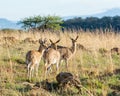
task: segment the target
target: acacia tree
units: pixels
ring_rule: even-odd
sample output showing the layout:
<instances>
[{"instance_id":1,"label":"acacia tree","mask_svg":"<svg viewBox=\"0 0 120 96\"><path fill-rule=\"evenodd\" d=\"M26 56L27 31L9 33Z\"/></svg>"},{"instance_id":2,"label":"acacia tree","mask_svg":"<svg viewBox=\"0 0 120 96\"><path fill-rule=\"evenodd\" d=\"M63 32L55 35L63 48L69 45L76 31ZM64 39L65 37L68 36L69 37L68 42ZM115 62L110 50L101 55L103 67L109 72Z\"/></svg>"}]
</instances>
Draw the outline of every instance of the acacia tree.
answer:
<instances>
[{"instance_id":1,"label":"acacia tree","mask_svg":"<svg viewBox=\"0 0 120 96\"><path fill-rule=\"evenodd\" d=\"M44 31L45 30L50 30L55 31L53 30L58 30L62 27L59 25L63 23L61 18L58 16L53 16L47 15L49 16L42 16L44 17L38 16L37 16L25 18L19 22L24 26L21 26L25 29L29 29L27 30L31 29L35 29Z\"/></svg>"},{"instance_id":2,"label":"acacia tree","mask_svg":"<svg viewBox=\"0 0 120 96\"><path fill-rule=\"evenodd\" d=\"M18 23L21 24L22 24L22 28L30 30L28 29L35 29L39 26L39 22L40 23L43 21L41 16L36 16L32 17L27 17L23 19Z\"/></svg>"},{"instance_id":3,"label":"acacia tree","mask_svg":"<svg viewBox=\"0 0 120 96\"><path fill-rule=\"evenodd\" d=\"M61 18L58 16L46 16L48 17L44 17L45 25L45 29L46 29L58 30L62 27L59 25L63 23Z\"/></svg>"},{"instance_id":4,"label":"acacia tree","mask_svg":"<svg viewBox=\"0 0 120 96\"><path fill-rule=\"evenodd\" d=\"M22 24L22 28L27 29L29 29L33 27L32 22L32 18L30 17L26 18L25 18L18 23L18 24Z\"/></svg>"}]
</instances>

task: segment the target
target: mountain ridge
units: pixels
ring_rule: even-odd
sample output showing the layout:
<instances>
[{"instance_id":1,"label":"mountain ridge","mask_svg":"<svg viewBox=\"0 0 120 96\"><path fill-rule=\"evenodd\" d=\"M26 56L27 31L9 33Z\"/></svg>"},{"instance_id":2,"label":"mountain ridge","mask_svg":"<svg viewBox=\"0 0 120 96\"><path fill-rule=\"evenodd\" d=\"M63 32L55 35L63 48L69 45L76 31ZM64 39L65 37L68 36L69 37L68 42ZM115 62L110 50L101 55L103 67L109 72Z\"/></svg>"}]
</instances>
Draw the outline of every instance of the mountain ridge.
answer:
<instances>
[{"instance_id":1,"label":"mountain ridge","mask_svg":"<svg viewBox=\"0 0 120 96\"><path fill-rule=\"evenodd\" d=\"M12 21L5 18L0 18L0 29L8 29L6 28L11 29L20 29L22 27L16 23L19 21Z\"/></svg>"},{"instance_id":2,"label":"mountain ridge","mask_svg":"<svg viewBox=\"0 0 120 96\"><path fill-rule=\"evenodd\" d=\"M63 20L66 20L79 17L85 18L88 17L96 17L101 18L105 16L110 16L111 17L116 16L120 16L120 8L111 8L113 9L109 9L100 13L93 14L89 15L85 15L75 16L67 16L63 17Z\"/></svg>"},{"instance_id":3,"label":"mountain ridge","mask_svg":"<svg viewBox=\"0 0 120 96\"><path fill-rule=\"evenodd\" d=\"M120 8L113 8L111 9L110 9L100 13L88 15L74 16L66 16L61 18L64 20L66 20L75 18L80 17L84 18L89 17L96 17L101 18L105 16L110 16L111 17L116 16L120 16ZM5 18L0 18L0 29L4 29L8 28L9 29L21 29L21 25L18 25L17 22L19 21L12 21Z\"/></svg>"}]
</instances>

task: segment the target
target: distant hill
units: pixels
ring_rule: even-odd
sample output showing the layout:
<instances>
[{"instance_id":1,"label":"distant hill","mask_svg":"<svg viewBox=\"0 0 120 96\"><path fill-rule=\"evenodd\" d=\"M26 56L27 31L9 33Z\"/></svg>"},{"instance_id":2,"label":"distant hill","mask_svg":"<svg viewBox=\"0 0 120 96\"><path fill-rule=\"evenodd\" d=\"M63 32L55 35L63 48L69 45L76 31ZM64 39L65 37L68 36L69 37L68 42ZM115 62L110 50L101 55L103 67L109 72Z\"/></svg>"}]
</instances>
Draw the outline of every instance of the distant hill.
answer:
<instances>
[{"instance_id":1,"label":"distant hill","mask_svg":"<svg viewBox=\"0 0 120 96\"><path fill-rule=\"evenodd\" d=\"M120 16L120 8L112 8L114 9L110 9L100 13L88 15L74 16L67 16L63 17L63 20L66 20L78 17L86 18L87 17L92 17L90 16L94 17L103 18L101 17L108 16L112 17L115 16Z\"/></svg>"},{"instance_id":2,"label":"distant hill","mask_svg":"<svg viewBox=\"0 0 120 96\"><path fill-rule=\"evenodd\" d=\"M100 18L106 16L111 16L112 17L118 15L116 16L120 16L120 8L112 8L114 9L110 9L101 13L88 15L74 16L70 16L62 17L64 21L65 20L66 20L78 17L86 18L87 17L92 17L90 16L95 17L96 17ZM6 29L4 28L15 29L21 29L21 25L18 25L16 20L16 23L15 21L11 21L4 18L0 18L0 29Z\"/></svg>"},{"instance_id":3,"label":"distant hill","mask_svg":"<svg viewBox=\"0 0 120 96\"><path fill-rule=\"evenodd\" d=\"M100 17L109 16L111 17L116 16L120 16L120 8L112 8L114 9L110 9L101 13L91 15L89 16L97 17L102 18Z\"/></svg>"},{"instance_id":4,"label":"distant hill","mask_svg":"<svg viewBox=\"0 0 120 96\"><path fill-rule=\"evenodd\" d=\"M21 26L17 24L17 20L15 23L15 21L11 21L4 18L0 18L0 29L6 29L4 28L15 29L20 29L21 27Z\"/></svg>"}]
</instances>

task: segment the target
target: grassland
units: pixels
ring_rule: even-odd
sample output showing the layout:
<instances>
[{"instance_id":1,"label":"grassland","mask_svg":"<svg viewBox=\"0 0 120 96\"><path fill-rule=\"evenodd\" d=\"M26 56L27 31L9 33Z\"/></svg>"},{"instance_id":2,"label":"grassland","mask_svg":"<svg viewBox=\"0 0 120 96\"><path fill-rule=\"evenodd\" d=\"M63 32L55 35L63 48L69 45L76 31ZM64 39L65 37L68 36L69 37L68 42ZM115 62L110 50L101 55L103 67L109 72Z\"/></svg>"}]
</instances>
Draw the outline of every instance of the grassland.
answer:
<instances>
[{"instance_id":1,"label":"grassland","mask_svg":"<svg viewBox=\"0 0 120 96\"><path fill-rule=\"evenodd\" d=\"M80 95L74 87L70 87L67 91L60 93L59 90L50 90L45 90L44 80L45 82L44 73L44 65L43 61L40 62L39 71L39 77L34 77L31 82L28 82L26 69L25 58L26 53L30 50L37 50L39 46L38 40L41 38L53 39L51 40L55 41L60 38L61 40L58 45L62 45L64 46L71 47L71 42L69 38L69 37L73 37L74 38L78 35L79 37L77 43L82 45L88 50L77 49L77 51L73 58L69 61L69 72L70 72L78 77L77 78L81 81L81 85L88 90L94 96L120 96L120 56L116 54L109 54L109 50L114 47L116 47L120 48L120 33L116 34L113 32L100 33L98 32L93 33L87 32L76 31L72 33L73 32L68 32L52 33L48 31L44 32L21 32L17 31L13 32L2 32L1 30L0 35L0 96L90 96L83 88L81 88L82 92L82 95ZM53 71L47 79L51 85L51 86L57 83L56 78L55 68L56 67L52 66ZM64 61L60 66L60 72L64 72L67 71L65 65ZM105 55L101 54L99 50L103 50L101 49L108 50L108 54ZM39 82L40 87L36 87L35 84L38 84Z\"/></svg>"}]
</instances>

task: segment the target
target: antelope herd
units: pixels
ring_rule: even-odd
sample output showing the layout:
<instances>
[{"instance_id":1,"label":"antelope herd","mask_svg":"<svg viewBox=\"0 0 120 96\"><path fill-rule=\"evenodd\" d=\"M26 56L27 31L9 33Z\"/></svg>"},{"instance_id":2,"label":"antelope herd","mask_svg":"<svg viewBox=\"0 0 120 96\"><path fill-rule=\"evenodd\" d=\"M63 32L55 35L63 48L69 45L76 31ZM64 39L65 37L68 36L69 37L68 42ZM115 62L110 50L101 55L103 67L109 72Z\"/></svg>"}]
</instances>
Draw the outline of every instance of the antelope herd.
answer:
<instances>
[{"instance_id":1,"label":"antelope herd","mask_svg":"<svg viewBox=\"0 0 120 96\"><path fill-rule=\"evenodd\" d=\"M27 52L26 56L27 72L27 76L30 81L31 79L34 75L34 73L37 77L38 76L38 72L39 64L42 58L44 62L44 68L45 78L46 78L48 73L49 75L51 70L52 71L51 65L52 66L54 63L56 66L56 70L58 74L59 70L59 67L62 60L65 61L66 68L68 71L68 64L69 60L73 57L76 52L76 50L80 49L87 50L85 47L80 44L78 44L76 43L79 36L75 36L77 37L74 39L70 37L71 43L72 43L71 47L61 46L57 44L60 42L60 39L55 42L54 42L50 39L49 38L50 43L48 46L48 40L46 38L42 39L39 39L39 43L40 45L38 50L31 50ZM115 54L119 55L120 51L120 48L116 47L115 47L108 51L109 50L105 50L101 49L98 51L103 55L111 53L109 54Z\"/></svg>"},{"instance_id":2,"label":"antelope herd","mask_svg":"<svg viewBox=\"0 0 120 96\"><path fill-rule=\"evenodd\" d=\"M46 75L51 73L49 72L53 70L52 69L51 67L54 63L56 66L57 74L59 71L60 65L63 60L65 63L66 68L68 71L68 65L69 60L73 57L77 50L79 50L79 49L83 51L91 52L93 51L86 48L82 45L78 43L77 42L77 41L79 37L80 36L76 36L76 38L74 38L74 39L70 37L71 43L71 47L61 46L63 45L59 45L57 44L61 41L60 39L56 41L52 41L50 38L49 41L45 38L39 39L39 41L40 46L39 46L38 50L31 50L27 52L26 57L27 72L27 76L31 81L31 79L34 75L38 76L38 73L39 65L41 61L42 58L44 62L44 68L45 78L48 76ZM116 47L114 47L109 50L108 50L104 48L99 48L99 53L103 55L101 56L110 56L114 54L119 55L120 55L120 48ZM14 37L4 37L0 39L1 40L5 40L8 44L11 43L11 44L17 42L18 40ZM34 43L38 42L38 40L36 41L35 41L31 38L26 38L26 39L22 41L25 42L29 42ZM47 43L50 42L50 44Z\"/></svg>"},{"instance_id":3,"label":"antelope herd","mask_svg":"<svg viewBox=\"0 0 120 96\"><path fill-rule=\"evenodd\" d=\"M72 42L72 46L69 48L64 46L60 46L56 44L61 41L60 40L60 39L55 42L54 42L50 39L51 44L48 47L46 43L47 41L46 39L42 40L42 39L39 40L40 46L38 50L31 50L27 52L26 56L27 72L28 79L32 80L31 79L33 76L35 71L36 76L38 75L38 71L39 65L40 62L42 57L43 57L45 69L45 79L50 70L52 70L51 67L52 64L56 64L56 69L58 73L59 71L59 65L61 62L61 60L64 60L66 64L66 68L68 69L68 62L73 55L75 54L76 50L76 44L78 37L78 35L75 39L71 38L70 38Z\"/></svg>"}]
</instances>

